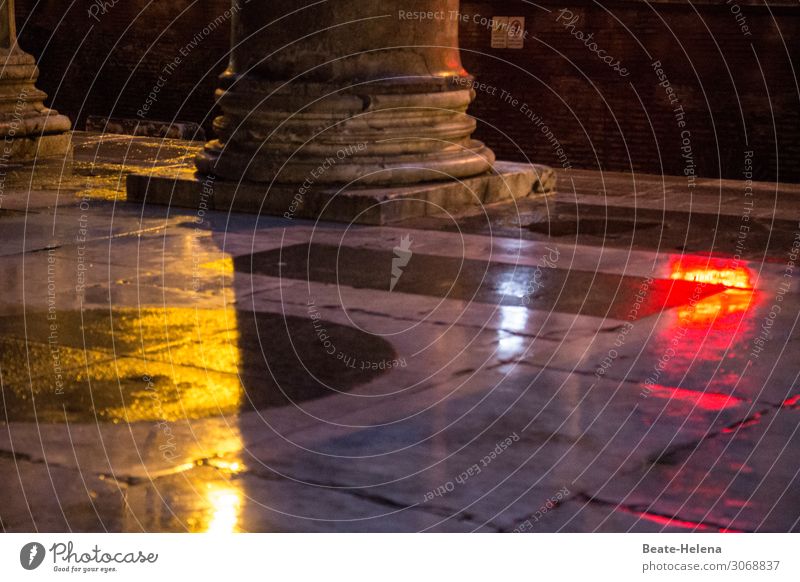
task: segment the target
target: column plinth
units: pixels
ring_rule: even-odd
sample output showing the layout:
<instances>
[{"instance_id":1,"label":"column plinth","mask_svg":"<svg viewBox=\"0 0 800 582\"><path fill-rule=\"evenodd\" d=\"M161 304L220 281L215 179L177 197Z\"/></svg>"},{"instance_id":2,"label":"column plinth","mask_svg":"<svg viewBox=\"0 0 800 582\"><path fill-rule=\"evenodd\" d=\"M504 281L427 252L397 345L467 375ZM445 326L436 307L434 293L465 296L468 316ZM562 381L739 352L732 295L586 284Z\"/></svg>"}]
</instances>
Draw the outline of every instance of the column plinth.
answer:
<instances>
[{"instance_id":1,"label":"column plinth","mask_svg":"<svg viewBox=\"0 0 800 582\"><path fill-rule=\"evenodd\" d=\"M33 56L21 50L17 43L13 0L1 0L0 5L0 137L3 141L3 150L0 156L6 162L20 162L32 160L37 156L60 155L65 153L69 146L70 119L43 105L47 95L36 87L39 71Z\"/></svg>"}]
</instances>

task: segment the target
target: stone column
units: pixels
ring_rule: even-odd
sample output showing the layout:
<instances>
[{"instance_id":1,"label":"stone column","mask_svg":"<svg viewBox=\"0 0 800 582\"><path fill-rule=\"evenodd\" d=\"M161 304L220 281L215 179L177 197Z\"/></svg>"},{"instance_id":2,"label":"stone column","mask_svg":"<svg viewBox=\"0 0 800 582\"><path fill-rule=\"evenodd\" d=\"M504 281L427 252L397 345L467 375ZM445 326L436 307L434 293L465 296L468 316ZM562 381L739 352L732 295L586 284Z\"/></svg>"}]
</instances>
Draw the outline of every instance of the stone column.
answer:
<instances>
[{"instance_id":1,"label":"stone column","mask_svg":"<svg viewBox=\"0 0 800 582\"><path fill-rule=\"evenodd\" d=\"M69 146L69 132L71 125L69 119L56 111L45 107L43 101L48 96L34 85L39 75L34 57L18 48L13 0L0 0L0 78L0 135L3 139L0 163L29 161L37 156L59 155L65 153Z\"/></svg>"},{"instance_id":2,"label":"stone column","mask_svg":"<svg viewBox=\"0 0 800 582\"><path fill-rule=\"evenodd\" d=\"M233 0L232 57L216 94L223 114L214 123L218 140L208 142L196 161L200 172L227 180L300 184L312 177L315 184L339 184L354 181L363 186L400 185L473 176L487 172L494 164L494 155L485 145L470 138L477 122L465 113L474 96L468 73L462 67L458 46L457 0L337 0L322 2L307 0Z\"/></svg>"}]
</instances>

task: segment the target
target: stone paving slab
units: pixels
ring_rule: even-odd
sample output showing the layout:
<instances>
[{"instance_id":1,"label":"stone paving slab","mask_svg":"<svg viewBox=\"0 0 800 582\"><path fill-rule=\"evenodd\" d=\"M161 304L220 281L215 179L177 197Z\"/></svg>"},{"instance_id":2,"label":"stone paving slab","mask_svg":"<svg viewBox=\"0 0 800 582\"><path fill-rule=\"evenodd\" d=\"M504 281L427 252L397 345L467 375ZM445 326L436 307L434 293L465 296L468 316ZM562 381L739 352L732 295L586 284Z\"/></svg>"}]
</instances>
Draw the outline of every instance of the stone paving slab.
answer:
<instances>
[{"instance_id":1,"label":"stone paving slab","mask_svg":"<svg viewBox=\"0 0 800 582\"><path fill-rule=\"evenodd\" d=\"M691 211L732 216L743 184L700 181L691 201L678 178L574 172L554 196L454 213L449 227L429 216L388 226L362 226L123 202L125 180L130 173L172 172L191 163L195 147L178 142L77 133L73 158L11 169L2 203L0 253L0 369L5 401L0 419L0 470L9 477L1 486L0 526L7 531L199 531L207 529L257 531L783 531L796 529L796 438L798 285L785 277L793 222L800 218L792 185L754 185L763 219L776 190L780 236L736 262L712 249L703 232L694 240L698 253L683 253L666 234L682 229ZM560 213L571 204L589 220L607 208L615 233L546 235L528 228L537 213ZM647 278L689 293L628 318ZM265 266L257 260L282 250L324 248L349 258L344 270L296 252ZM389 290L395 250L405 236L413 240L413 255L393 291ZM487 270L488 278L451 276L460 293L441 291L447 268L462 263ZM59 370L55 370L47 314L55 308ZM660 208L668 210L659 226L631 208ZM755 359L750 352L767 324L766 349ZM402 361L403 365L363 370L361 362ZM541 284L546 272L548 285L526 296L525 278ZM56 373L70 381L63 395L52 390ZM752 289L718 284L745 275ZM317 330L320 325L337 346L332 355ZM699 276L713 284L692 298ZM646 228L632 238L624 230L632 223ZM610 279L624 292L608 293ZM79 272L86 288L76 292Z\"/></svg>"},{"instance_id":2,"label":"stone paving slab","mask_svg":"<svg viewBox=\"0 0 800 582\"><path fill-rule=\"evenodd\" d=\"M796 460L800 414L796 407L789 406L755 414L748 420L719 434L699 441L694 446L674 448L644 472L616 480L594 494L595 498L659 515L676 516L690 524L714 524L720 528L743 531L777 532L800 531L800 515L798 493L800 474Z\"/></svg>"}]
</instances>

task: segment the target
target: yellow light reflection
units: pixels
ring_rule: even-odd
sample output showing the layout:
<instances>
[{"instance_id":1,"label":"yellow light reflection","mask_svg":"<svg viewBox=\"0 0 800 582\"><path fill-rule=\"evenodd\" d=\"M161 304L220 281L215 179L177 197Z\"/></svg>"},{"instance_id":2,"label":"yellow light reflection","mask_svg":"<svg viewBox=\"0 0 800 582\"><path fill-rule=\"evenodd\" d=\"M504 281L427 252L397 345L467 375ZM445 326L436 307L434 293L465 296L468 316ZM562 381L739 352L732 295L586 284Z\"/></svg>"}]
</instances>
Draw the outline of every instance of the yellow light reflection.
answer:
<instances>
[{"instance_id":1,"label":"yellow light reflection","mask_svg":"<svg viewBox=\"0 0 800 582\"><path fill-rule=\"evenodd\" d=\"M242 521L248 504L247 481L243 474L246 469L242 456L244 445L240 426L235 422L218 422L212 421L204 426L202 431L196 432L198 439L181 441L183 447L180 451L182 459L202 459L192 462L177 462L172 469L146 486L132 488L127 492L123 520L124 531L140 531L143 527L148 531L168 531L200 533L227 533L243 531ZM159 442L155 440L149 444L156 451Z\"/></svg>"},{"instance_id":2,"label":"yellow light reflection","mask_svg":"<svg viewBox=\"0 0 800 582\"><path fill-rule=\"evenodd\" d=\"M233 275L234 271L233 257L225 257L215 261L204 263L200 266L207 270L223 275Z\"/></svg>"},{"instance_id":3,"label":"yellow light reflection","mask_svg":"<svg viewBox=\"0 0 800 582\"><path fill-rule=\"evenodd\" d=\"M235 310L167 308L166 309L120 310L115 314L114 339L117 344L140 344L138 352L130 355L142 357L120 357L105 366L93 366L89 368L91 385L101 388L105 383L117 383L122 389L124 404L107 408L101 412L106 417L129 422L160 420L174 421L189 418L197 418L238 412L243 396L243 390L238 374L240 363L239 337Z\"/></svg>"},{"instance_id":4,"label":"yellow light reflection","mask_svg":"<svg viewBox=\"0 0 800 582\"><path fill-rule=\"evenodd\" d=\"M238 486L221 487L210 482L207 486L207 501L209 506L210 518L204 531L208 533L236 533L243 499L242 491Z\"/></svg>"},{"instance_id":5,"label":"yellow light reflection","mask_svg":"<svg viewBox=\"0 0 800 582\"><path fill-rule=\"evenodd\" d=\"M722 323L726 318L747 312L754 300L755 292L751 290L728 289L725 291L705 298L692 305L681 306L678 310L678 319L682 324L703 327L707 327L715 322Z\"/></svg>"},{"instance_id":6,"label":"yellow light reflection","mask_svg":"<svg viewBox=\"0 0 800 582\"><path fill-rule=\"evenodd\" d=\"M232 451L233 456L215 457L209 458L204 464L214 469L214 477L203 484L205 494L202 504L201 517L194 520L193 531L212 533L232 533L240 530L238 526L244 501L244 494L240 482L235 475L244 471L244 464L239 460L242 446L241 436L238 429L231 427L232 429L228 436L235 445Z\"/></svg>"},{"instance_id":7,"label":"yellow light reflection","mask_svg":"<svg viewBox=\"0 0 800 582\"><path fill-rule=\"evenodd\" d=\"M243 465L238 461L231 461L219 459L212 459L208 461L209 465L219 468L234 474L243 471Z\"/></svg>"},{"instance_id":8,"label":"yellow light reflection","mask_svg":"<svg viewBox=\"0 0 800 582\"><path fill-rule=\"evenodd\" d=\"M699 257L682 257L671 265L670 279L689 281L711 285L721 285L729 288L752 289L752 285L749 268L739 265L737 261Z\"/></svg>"},{"instance_id":9,"label":"yellow light reflection","mask_svg":"<svg viewBox=\"0 0 800 582\"><path fill-rule=\"evenodd\" d=\"M239 375L242 363L239 321L235 309L159 308L116 307L112 309L59 310L57 324L49 320L48 312L29 312L23 321L8 317L0 323L6 336L0 343L0 365L4 379L3 387L5 411L15 419L60 422L125 422L194 419L238 412L244 395ZM27 352L29 364L21 368L20 360ZM35 396L35 409L29 404L32 392ZM56 333L58 341L51 346L51 336Z\"/></svg>"}]
</instances>

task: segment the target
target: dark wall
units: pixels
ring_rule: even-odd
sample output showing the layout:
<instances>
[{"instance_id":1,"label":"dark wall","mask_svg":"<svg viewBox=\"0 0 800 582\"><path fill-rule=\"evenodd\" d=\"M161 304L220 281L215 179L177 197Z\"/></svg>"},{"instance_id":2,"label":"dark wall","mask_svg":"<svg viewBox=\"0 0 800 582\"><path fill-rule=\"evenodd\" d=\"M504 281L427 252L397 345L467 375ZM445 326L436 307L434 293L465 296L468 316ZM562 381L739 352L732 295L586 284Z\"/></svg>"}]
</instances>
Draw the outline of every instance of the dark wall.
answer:
<instances>
[{"instance_id":1,"label":"dark wall","mask_svg":"<svg viewBox=\"0 0 800 582\"><path fill-rule=\"evenodd\" d=\"M230 41L230 20L223 17L231 2L220 0L122 0L105 0L105 11L101 0L77 0L71 4L57 0L16 0L19 45L39 59L40 85L51 97L50 105L69 116L78 128L83 128L88 115L111 116L138 119L137 112L142 111L147 120L194 121L208 127L213 116L213 95L218 75L225 69ZM164 71L177 57L181 62L174 67ZM155 87L159 90L155 100L148 100ZM164 78L163 86L158 88L159 76Z\"/></svg>"},{"instance_id":2,"label":"dark wall","mask_svg":"<svg viewBox=\"0 0 800 582\"><path fill-rule=\"evenodd\" d=\"M716 1L605 1L601 4L585 0L568 2L462 1L461 41L465 66L485 85L471 111L481 121L478 134L504 158L533 160L555 166L676 174L695 172L700 176L742 178L748 150L756 178L800 182L800 106L793 66L800 62L800 5L792 2ZM213 114L213 92L217 75L224 69L229 42L229 19L219 20L230 3L224 0L174 1L119 0L115 3L77 0L65 14L65 2L17 0L17 18L21 45L40 59L41 87L51 94L53 105L82 126L88 114L135 118L140 111L148 119L194 121L208 128ZM494 16L526 16L527 37L522 50L490 48L490 30L480 20ZM623 76L573 35L594 33L594 41L629 74ZM161 75L164 84L147 111L141 111ZM579 19L568 29L566 14L557 20L564 7ZM164 68L178 56L181 62L165 76ZM665 87L659 85L665 79L673 92L672 105ZM684 118L675 118L676 106L683 106ZM661 60L662 78L651 65Z\"/></svg>"},{"instance_id":3,"label":"dark wall","mask_svg":"<svg viewBox=\"0 0 800 582\"><path fill-rule=\"evenodd\" d=\"M800 3L781 7L779 2L770 2L770 7L718 2L649 2L605 2L537 2L551 13L522 2L463 1L461 11L473 18L461 28L464 65L482 81L507 89L542 115L574 166L683 175L693 161L698 175L741 178L746 165L744 151L752 151L752 167L758 178L800 182L800 106L794 67L800 64ZM513 142L518 142L534 160L562 166L549 140L513 108L495 98L483 98L475 102L473 113L507 131L512 141L498 139L492 129L484 128L480 133L504 157L519 157ZM522 50L490 49L490 32L474 20L474 14L525 16L529 37ZM573 35L594 33L593 42L620 61L629 76L622 76ZM652 65L658 60L677 101L671 104L663 82ZM680 127L673 109L683 106L685 127ZM560 11L566 7L578 20L571 28L563 26L573 20ZM683 158L685 141L687 130L692 159Z\"/></svg>"}]
</instances>

